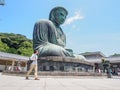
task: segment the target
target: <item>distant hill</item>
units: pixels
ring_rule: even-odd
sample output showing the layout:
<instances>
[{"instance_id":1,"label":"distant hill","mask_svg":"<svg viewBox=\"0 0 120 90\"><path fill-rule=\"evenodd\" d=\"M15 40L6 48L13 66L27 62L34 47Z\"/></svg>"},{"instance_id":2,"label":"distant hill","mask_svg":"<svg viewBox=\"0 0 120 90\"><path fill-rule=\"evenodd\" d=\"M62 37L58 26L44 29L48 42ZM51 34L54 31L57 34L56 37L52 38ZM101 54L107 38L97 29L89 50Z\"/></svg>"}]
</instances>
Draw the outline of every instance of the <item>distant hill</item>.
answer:
<instances>
[{"instance_id":1,"label":"distant hill","mask_svg":"<svg viewBox=\"0 0 120 90\"><path fill-rule=\"evenodd\" d=\"M0 33L0 51L5 52L17 54L26 56L30 56L33 52L33 45L32 47L33 43L32 40L31 40L27 38L26 37L26 36L20 34L8 33Z\"/></svg>"}]
</instances>

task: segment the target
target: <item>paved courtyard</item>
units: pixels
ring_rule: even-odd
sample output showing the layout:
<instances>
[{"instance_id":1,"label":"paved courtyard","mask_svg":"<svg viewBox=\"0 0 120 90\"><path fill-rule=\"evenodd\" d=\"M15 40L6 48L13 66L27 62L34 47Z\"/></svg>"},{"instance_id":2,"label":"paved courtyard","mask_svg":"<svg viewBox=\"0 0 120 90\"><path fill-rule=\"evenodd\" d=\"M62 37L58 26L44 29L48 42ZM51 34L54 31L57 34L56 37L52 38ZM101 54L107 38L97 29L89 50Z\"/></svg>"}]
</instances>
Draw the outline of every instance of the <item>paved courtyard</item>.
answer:
<instances>
[{"instance_id":1,"label":"paved courtyard","mask_svg":"<svg viewBox=\"0 0 120 90\"><path fill-rule=\"evenodd\" d=\"M19 76L14 76L2 75L0 72L0 90L120 90L120 77L115 76L115 77L108 79L110 78L102 77L57 77L43 76L39 76L40 80L34 80L33 76L29 78L31 79L29 80L25 80L25 77Z\"/></svg>"}]
</instances>

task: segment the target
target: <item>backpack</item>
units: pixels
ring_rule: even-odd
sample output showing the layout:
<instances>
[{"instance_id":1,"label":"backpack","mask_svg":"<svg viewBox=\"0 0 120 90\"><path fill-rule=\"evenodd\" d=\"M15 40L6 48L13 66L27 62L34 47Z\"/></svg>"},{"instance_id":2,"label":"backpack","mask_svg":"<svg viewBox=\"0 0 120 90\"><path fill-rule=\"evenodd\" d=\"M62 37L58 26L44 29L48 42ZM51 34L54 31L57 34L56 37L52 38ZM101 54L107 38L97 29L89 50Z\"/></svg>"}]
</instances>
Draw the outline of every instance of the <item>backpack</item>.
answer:
<instances>
[{"instance_id":1,"label":"backpack","mask_svg":"<svg viewBox=\"0 0 120 90\"><path fill-rule=\"evenodd\" d=\"M36 61L35 55L36 54L32 54L31 57L29 57L28 63L31 64L35 59Z\"/></svg>"},{"instance_id":2,"label":"backpack","mask_svg":"<svg viewBox=\"0 0 120 90\"><path fill-rule=\"evenodd\" d=\"M32 57L29 57L28 64L30 64L34 61L30 58Z\"/></svg>"}]
</instances>

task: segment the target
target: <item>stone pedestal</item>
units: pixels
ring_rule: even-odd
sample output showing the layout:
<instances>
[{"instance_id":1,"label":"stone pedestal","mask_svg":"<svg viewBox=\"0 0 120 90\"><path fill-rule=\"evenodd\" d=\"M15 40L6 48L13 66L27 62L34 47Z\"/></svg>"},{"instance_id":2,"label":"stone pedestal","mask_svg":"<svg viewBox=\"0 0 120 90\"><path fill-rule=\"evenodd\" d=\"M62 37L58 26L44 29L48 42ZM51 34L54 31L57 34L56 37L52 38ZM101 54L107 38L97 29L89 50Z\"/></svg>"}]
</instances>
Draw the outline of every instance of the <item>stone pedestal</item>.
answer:
<instances>
[{"instance_id":1,"label":"stone pedestal","mask_svg":"<svg viewBox=\"0 0 120 90\"><path fill-rule=\"evenodd\" d=\"M38 71L57 71L72 72L80 72L85 71L83 72L88 72L93 70L94 64L86 61L84 60L76 59L72 57L67 57L53 56L49 56L45 57L40 57L38 60Z\"/></svg>"}]
</instances>

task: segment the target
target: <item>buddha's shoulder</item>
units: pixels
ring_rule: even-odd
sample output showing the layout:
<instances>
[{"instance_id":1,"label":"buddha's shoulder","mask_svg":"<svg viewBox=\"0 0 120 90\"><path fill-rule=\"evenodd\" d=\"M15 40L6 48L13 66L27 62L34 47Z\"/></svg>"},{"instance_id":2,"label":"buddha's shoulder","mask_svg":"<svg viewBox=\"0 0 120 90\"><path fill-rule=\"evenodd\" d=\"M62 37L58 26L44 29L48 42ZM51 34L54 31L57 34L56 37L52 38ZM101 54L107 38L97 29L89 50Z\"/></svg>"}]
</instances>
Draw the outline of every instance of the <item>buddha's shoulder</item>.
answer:
<instances>
[{"instance_id":1,"label":"buddha's shoulder","mask_svg":"<svg viewBox=\"0 0 120 90\"><path fill-rule=\"evenodd\" d=\"M43 19L39 20L35 23L38 24L52 24L52 22L50 20L46 19Z\"/></svg>"}]
</instances>

